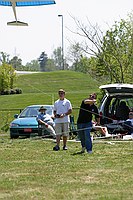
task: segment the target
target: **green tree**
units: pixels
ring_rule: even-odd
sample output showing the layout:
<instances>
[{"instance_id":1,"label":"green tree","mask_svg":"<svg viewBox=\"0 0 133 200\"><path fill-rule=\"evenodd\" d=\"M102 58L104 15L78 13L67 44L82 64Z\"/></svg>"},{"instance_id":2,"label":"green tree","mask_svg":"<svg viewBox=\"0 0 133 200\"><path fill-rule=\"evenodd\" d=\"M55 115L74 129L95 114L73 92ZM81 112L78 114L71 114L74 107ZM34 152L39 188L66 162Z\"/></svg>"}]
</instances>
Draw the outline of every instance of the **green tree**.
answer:
<instances>
[{"instance_id":1,"label":"green tree","mask_svg":"<svg viewBox=\"0 0 133 200\"><path fill-rule=\"evenodd\" d=\"M29 71L40 71L40 66L38 60L32 60L31 62L27 62L25 66L23 68L24 70Z\"/></svg>"},{"instance_id":2,"label":"green tree","mask_svg":"<svg viewBox=\"0 0 133 200\"><path fill-rule=\"evenodd\" d=\"M53 59L57 70L61 70L62 68L62 60L61 47L59 47L53 51L52 59L53 57Z\"/></svg>"},{"instance_id":3,"label":"green tree","mask_svg":"<svg viewBox=\"0 0 133 200\"><path fill-rule=\"evenodd\" d=\"M110 29L112 30L107 31L105 37L104 35L103 41L102 52L98 54L99 58L99 64L101 63L102 68L100 69L99 67L99 71L105 69L105 70L110 77L111 82L120 82L124 83L126 81L130 82L130 79L131 81L133 76L132 72L133 62L132 63L133 55L132 36L132 27L130 22L129 21L121 20L120 22L116 22L114 26Z\"/></svg>"},{"instance_id":4,"label":"green tree","mask_svg":"<svg viewBox=\"0 0 133 200\"><path fill-rule=\"evenodd\" d=\"M0 63L9 63L9 54L8 54L4 52L0 52Z\"/></svg>"},{"instance_id":5,"label":"green tree","mask_svg":"<svg viewBox=\"0 0 133 200\"><path fill-rule=\"evenodd\" d=\"M83 54L82 45L78 42L74 44L71 44L71 45L69 49L68 60L73 63L71 68L76 71L80 71L79 66L78 67L80 60L81 59L82 59Z\"/></svg>"},{"instance_id":6,"label":"green tree","mask_svg":"<svg viewBox=\"0 0 133 200\"><path fill-rule=\"evenodd\" d=\"M9 61L9 65L10 64L15 68L13 69L20 70L22 67L22 60L16 56L15 56Z\"/></svg>"},{"instance_id":7,"label":"green tree","mask_svg":"<svg viewBox=\"0 0 133 200\"><path fill-rule=\"evenodd\" d=\"M0 92L2 92L6 90L13 89L14 85L14 80L15 82L16 76L15 69L10 65L6 63L3 63L0 67Z\"/></svg>"},{"instance_id":8,"label":"green tree","mask_svg":"<svg viewBox=\"0 0 133 200\"><path fill-rule=\"evenodd\" d=\"M52 59L48 59L46 65L46 71L55 71L56 69L55 61Z\"/></svg>"},{"instance_id":9,"label":"green tree","mask_svg":"<svg viewBox=\"0 0 133 200\"><path fill-rule=\"evenodd\" d=\"M46 66L47 60L48 58L46 53L44 52L46 51L42 52L38 60L40 64L40 71L44 72L45 70L46 72Z\"/></svg>"},{"instance_id":10,"label":"green tree","mask_svg":"<svg viewBox=\"0 0 133 200\"><path fill-rule=\"evenodd\" d=\"M78 20L74 19L76 23L78 28L78 32L75 32L79 35L85 38L85 40L84 44L82 44L81 48L87 56L88 54L89 56L89 66L88 64L89 69L88 71L91 71L95 72L98 77L103 76L110 82L119 82L123 83L126 82L130 83L133 82L132 78L133 76L133 17L132 12L131 14L127 20L120 19L122 20L119 22L116 22L103 36L103 32L99 29L98 25L93 26L89 21L89 26L86 26ZM92 66L92 63L95 63L95 66ZM93 68L90 70L90 66L91 67Z\"/></svg>"},{"instance_id":11,"label":"green tree","mask_svg":"<svg viewBox=\"0 0 133 200\"><path fill-rule=\"evenodd\" d=\"M89 60L87 57L82 57L81 55L80 61L77 63L76 70L77 71L84 73L88 73L89 71L89 66L88 68Z\"/></svg>"}]
</instances>

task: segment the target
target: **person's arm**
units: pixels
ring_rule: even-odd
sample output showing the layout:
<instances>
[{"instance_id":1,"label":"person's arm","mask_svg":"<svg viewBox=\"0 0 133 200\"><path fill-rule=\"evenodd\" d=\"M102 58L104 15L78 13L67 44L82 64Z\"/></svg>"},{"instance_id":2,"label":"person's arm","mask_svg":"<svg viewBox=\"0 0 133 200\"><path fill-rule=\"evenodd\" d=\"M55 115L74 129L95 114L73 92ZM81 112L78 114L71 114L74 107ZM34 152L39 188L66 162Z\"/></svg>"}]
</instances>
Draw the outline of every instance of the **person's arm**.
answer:
<instances>
[{"instance_id":1,"label":"person's arm","mask_svg":"<svg viewBox=\"0 0 133 200\"><path fill-rule=\"evenodd\" d=\"M53 111L54 117L55 119L56 117L56 111L55 110Z\"/></svg>"},{"instance_id":2,"label":"person's arm","mask_svg":"<svg viewBox=\"0 0 133 200\"><path fill-rule=\"evenodd\" d=\"M99 126L100 124L100 118L99 114L98 109L95 105L94 108L95 115L94 113L95 116L96 124L97 125Z\"/></svg>"},{"instance_id":3,"label":"person's arm","mask_svg":"<svg viewBox=\"0 0 133 200\"><path fill-rule=\"evenodd\" d=\"M38 119L38 123L46 126L47 128L48 126L48 124L42 120L40 119Z\"/></svg>"},{"instance_id":4,"label":"person's arm","mask_svg":"<svg viewBox=\"0 0 133 200\"><path fill-rule=\"evenodd\" d=\"M99 125L100 125L100 117L96 117L96 126Z\"/></svg>"},{"instance_id":5,"label":"person's arm","mask_svg":"<svg viewBox=\"0 0 133 200\"><path fill-rule=\"evenodd\" d=\"M96 103L96 99L85 99L84 102L86 104L92 104Z\"/></svg>"},{"instance_id":6,"label":"person's arm","mask_svg":"<svg viewBox=\"0 0 133 200\"><path fill-rule=\"evenodd\" d=\"M70 109L65 113L65 117L67 115L70 115L72 113L72 109Z\"/></svg>"},{"instance_id":7,"label":"person's arm","mask_svg":"<svg viewBox=\"0 0 133 200\"><path fill-rule=\"evenodd\" d=\"M72 113L72 109L70 109L65 113L60 115L61 118L71 114Z\"/></svg>"}]
</instances>

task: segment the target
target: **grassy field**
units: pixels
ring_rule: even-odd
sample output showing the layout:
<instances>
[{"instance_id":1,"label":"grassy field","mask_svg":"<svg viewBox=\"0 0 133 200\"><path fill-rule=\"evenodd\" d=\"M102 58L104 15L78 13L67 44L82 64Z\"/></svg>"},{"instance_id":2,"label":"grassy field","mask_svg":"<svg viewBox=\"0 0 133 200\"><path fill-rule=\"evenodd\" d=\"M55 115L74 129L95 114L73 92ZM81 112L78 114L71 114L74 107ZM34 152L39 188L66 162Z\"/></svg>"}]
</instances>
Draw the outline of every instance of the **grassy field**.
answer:
<instances>
[{"instance_id":1,"label":"grassy field","mask_svg":"<svg viewBox=\"0 0 133 200\"><path fill-rule=\"evenodd\" d=\"M36 137L32 137L28 139L23 139L11 140L9 137L9 130L6 135L3 127L9 126L10 121L12 120L15 113L19 113L19 110L29 105L36 104L52 104L58 97L57 92L60 88L64 88L67 91L66 96L72 103L73 107L75 107L73 114L76 116L82 99L88 96L89 93L95 92L99 93L98 87L102 84L91 79L89 75L67 71L62 71L58 72L52 72L23 75L19 76L15 86L22 89L23 93L18 95L10 95L0 96L0 125L1 129L0 136L0 199L7 200L45 200L111 200L128 200L132 199L133 193L132 187L133 183L133 141L94 141L93 146L94 153L91 155L78 153L81 147L79 142L69 141L68 143L69 151L63 151L62 149L58 152L54 152L52 149L55 144L53 140L46 140Z\"/></svg>"},{"instance_id":2,"label":"grassy field","mask_svg":"<svg viewBox=\"0 0 133 200\"><path fill-rule=\"evenodd\" d=\"M6 137L0 137L0 150L1 154L0 159L0 199L7 200L23 200L27 199L42 200L44 199L49 200L101 200L132 200L133 194L132 185L133 187L133 145L132 141L126 142L114 142L101 141L97 142L95 140L93 144L94 154L79 154L80 148L80 143L69 141L68 144L69 149L66 151L61 150L55 153L52 149L55 144L53 140L48 140L35 138L25 139L10 140Z\"/></svg>"},{"instance_id":3,"label":"grassy field","mask_svg":"<svg viewBox=\"0 0 133 200\"><path fill-rule=\"evenodd\" d=\"M0 96L0 102L2 106L3 109L19 108L24 107L30 104L52 104L58 98L58 94L57 93L60 88L64 88L66 91L66 97L71 100L73 106L79 106L81 100L93 92L99 92L99 87L101 84L94 80L91 79L89 75L81 73L69 71L60 71L56 72L52 72L38 73L18 76L17 82L16 83L16 87L21 88L23 92L22 94L16 95L10 95Z\"/></svg>"},{"instance_id":4,"label":"grassy field","mask_svg":"<svg viewBox=\"0 0 133 200\"><path fill-rule=\"evenodd\" d=\"M18 76L17 83L16 81L16 86L17 88L21 88L23 92L22 94L14 95L1 95L0 98L0 128L4 127L5 124L9 125L9 124L13 118L14 114L19 113L19 110L24 108L29 105L40 104L53 104L56 99L58 98L58 94L57 93L60 88L64 88L66 91L66 98L68 98L71 102L73 107L79 108L82 99L87 97L90 93L95 92L99 92L99 88L100 84L94 80L91 79L89 75L81 73L69 71L57 71L55 72L48 72L31 74L23 75ZM72 111L76 118L78 112L78 108L77 110Z\"/></svg>"}]
</instances>

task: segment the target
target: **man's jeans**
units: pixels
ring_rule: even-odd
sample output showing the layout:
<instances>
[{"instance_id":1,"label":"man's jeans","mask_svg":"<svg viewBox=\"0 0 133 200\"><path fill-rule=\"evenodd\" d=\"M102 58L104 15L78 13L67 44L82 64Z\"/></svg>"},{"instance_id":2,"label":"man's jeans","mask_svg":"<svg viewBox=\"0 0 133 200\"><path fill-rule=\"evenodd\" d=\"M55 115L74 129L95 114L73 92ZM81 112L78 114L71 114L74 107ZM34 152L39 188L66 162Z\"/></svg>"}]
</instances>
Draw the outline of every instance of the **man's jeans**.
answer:
<instances>
[{"instance_id":1,"label":"man's jeans","mask_svg":"<svg viewBox=\"0 0 133 200\"><path fill-rule=\"evenodd\" d=\"M92 142L90 134L90 132L92 128L92 122L87 122L89 123L85 123L77 124L78 132L79 140L80 138L82 148L85 147L87 151L87 152L91 152L92 150Z\"/></svg>"}]
</instances>

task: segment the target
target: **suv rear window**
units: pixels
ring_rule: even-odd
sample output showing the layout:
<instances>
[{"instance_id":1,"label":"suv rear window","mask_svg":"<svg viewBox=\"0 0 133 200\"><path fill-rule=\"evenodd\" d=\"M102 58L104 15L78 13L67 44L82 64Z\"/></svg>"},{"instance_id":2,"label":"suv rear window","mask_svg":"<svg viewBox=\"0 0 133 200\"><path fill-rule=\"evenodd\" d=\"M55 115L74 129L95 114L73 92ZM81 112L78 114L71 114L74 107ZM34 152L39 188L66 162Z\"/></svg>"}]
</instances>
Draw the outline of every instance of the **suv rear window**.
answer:
<instances>
[{"instance_id":1,"label":"suv rear window","mask_svg":"<svg viewBox=\"0 0 133 200\"><path fill-rule=\"evenodd\" d=\"M111 96L107 97L105 105L103 115L104 113L104 122L102 123L110 123L114 120L117 119L118 116L116 116L116 113L119 106L122 101L124 101L130 110L133 109L133 97L131 96L116 96L110 97Z\"/></svg>"}]
</instances>

